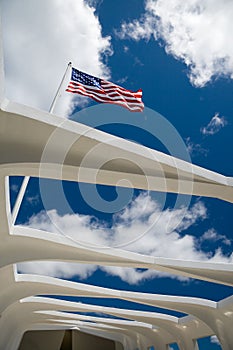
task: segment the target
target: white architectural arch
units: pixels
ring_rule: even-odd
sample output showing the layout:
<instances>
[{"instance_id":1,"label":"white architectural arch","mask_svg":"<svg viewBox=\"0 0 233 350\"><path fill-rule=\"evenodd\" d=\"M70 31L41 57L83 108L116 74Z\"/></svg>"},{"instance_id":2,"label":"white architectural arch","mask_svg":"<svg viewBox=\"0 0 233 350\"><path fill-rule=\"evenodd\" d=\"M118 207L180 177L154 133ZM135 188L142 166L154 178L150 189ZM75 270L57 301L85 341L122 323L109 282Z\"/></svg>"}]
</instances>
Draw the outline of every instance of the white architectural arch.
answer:
<instances>
[{"instance_id":1,"label":"white architectural arch","mask_svg":"<svg viewBox=\"0 0 233 350\"><path fill-rule=\"evenodd\" d=\"M233 179L186 162L165 154L102 132L78 123L63 119L55 115L10 101L4 95L4 77L3 56L1 51L0 60L0 153L0 292L0 349L9 350L17 350L25 332L40 330L64 330L77 328L84 332L97 335L120 342L124 349L146 349L152 345L158 350L167 350L169 343L177 342L181 350L198 350L197 339L206 336L217 335L223 350L231 350L233 346L233 297L216 302L199 298L131 292L105 288L62 280L50 277L21 274L17 273L15 263L37 260L52 260L126 267L146 268L231 286L233 285L233 264L186 261L153 257L125 251L117 248L101 247L87 247L58 234L33 229L15 225L15 213L10 210L9 176L27 176L110 185L115 185L123 178L127 180L120 186L131 186L135 188L210 197L233 202ZM43 294L52 295L67 295L104 298L115 298L182 312L188 316L179 318L160 313L121 309L49 299L35 296ZM105 316L82 315L84 312L101 313ZM87 162L82 162L87 153L92 153ZM97 168L98 161L106 165L100 169ZM65 142L57 143L56 135ZM109 161L109 154L113 156L113 162ZM98 154L93 150L98 144ZM133 162L141 167L142 171L137 166L133 166ZM129 158L132 163L124 161Z\"/></svg>"}]
</instances>

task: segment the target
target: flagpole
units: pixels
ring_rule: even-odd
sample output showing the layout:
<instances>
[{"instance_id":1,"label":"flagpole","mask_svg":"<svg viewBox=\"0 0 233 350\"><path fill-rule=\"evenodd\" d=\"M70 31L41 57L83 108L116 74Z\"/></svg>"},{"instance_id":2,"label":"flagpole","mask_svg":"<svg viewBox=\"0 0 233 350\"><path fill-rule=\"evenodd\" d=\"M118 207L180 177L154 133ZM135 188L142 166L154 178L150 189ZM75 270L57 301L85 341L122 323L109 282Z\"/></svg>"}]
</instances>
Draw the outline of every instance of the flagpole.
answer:
<instances>
[{"instance_id":1,"label":"flagpole","mask_svg":"<svg viewBox=\"0 0 233 350\"><path fill-rule=\"evenodd\" d=\"M17 197L15 203L14 207L12 211L12 221L11 219L12 225L14 225L18 215L24 196L30 179L30 176L25 176L22 183ZM71 66L72 68L72 64L73 63L69 62L66 69L60 84L58 88L55 96L49 110L49 113L53 113L54 108L58 98L68 71Z\"/></svg>"},{"instance_id":2,"label":"flagpole","mask_svg":"<svg viewBox=\"0 0 233 350\"><path fill-rule=\"evenodd\" d=\"M55 96L49 110L49 113L53 113L54 108L58 98L63 84L66 77L67 73L70 67L71 68L73 63L69 62L66 69L62 79Z\"/></svg>"}]
</instances>

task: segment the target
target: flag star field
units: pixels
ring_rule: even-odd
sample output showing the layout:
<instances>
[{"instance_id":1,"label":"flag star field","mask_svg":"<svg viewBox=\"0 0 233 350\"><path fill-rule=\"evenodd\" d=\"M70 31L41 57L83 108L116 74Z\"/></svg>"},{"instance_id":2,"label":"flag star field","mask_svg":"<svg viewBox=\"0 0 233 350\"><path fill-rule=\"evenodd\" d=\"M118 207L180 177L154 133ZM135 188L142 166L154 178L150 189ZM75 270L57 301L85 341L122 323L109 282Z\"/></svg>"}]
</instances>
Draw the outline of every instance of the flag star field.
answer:
<instances>
[{"instance_id":1,"label":"flag star field","mask_svg":"<svg viewBox=\"0 0 233 350\"><path fill-rule=\"evenodd\" d=\"M79 71L78 70L73 68L72 71L72 80L79 82L86 85L95 86L99 88L101 88L101 79L98 78Z\"/></svg>"}]
</instances>

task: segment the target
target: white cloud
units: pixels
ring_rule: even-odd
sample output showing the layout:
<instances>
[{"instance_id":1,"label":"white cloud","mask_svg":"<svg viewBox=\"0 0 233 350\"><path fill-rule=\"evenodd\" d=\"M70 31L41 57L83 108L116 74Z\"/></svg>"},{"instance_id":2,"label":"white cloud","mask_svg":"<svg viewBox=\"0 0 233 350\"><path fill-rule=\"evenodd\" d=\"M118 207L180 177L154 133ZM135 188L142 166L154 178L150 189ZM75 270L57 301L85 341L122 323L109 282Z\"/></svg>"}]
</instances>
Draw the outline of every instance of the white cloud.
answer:
<instances>
[{"instance_id":1,"label":"white cloud","mask_svg":"<svg viewBox=\"0 0 233 350\"><path fill-rule=\"evenodd\" d=\"M144 193L135 198L123 211L113 216L113 222L111 227L88 215L70 214L59 216L55 209L47 213L42 212L30 219L28 225L36 228L53 232L59 232L70 237L75 240L81 241L88 245L113 246L119 246L127 251L131 251L158 257L176 258L177 259L205 261L209 259L210 254L203 252L199 248L195 237L186 231L191 229L193 224L197 225L198 221L205 219L207 215L205 206L202 202L198 202L188 209L183 208L162 210L156 201ZM42 263L39 262L25 263L18 265L23 272L40 273L60 277L68 277L75 275L85 278L95 271L98 267L96 266L51 262ZM153 270L145 270L129 268L113 267L99 267L109 274L117 276L129 283L137 283L143 280L158 276L166 276ZM233 261L233 255L230 257L224 256L220 248L216 252L212 252L212 261Z\"/></svg>"},{"instance_id":2,"label":"white cloud","mask_svg":"<svg viewBox=\"0 0 233 350\"><path fill-rule=\"evenodd\" d=\"M212 336L210 338L211 343L217 344L220 345L220 343L216 335Z\"/></svg>"},{"instance_id":3,"label":"white cloud","mask_svg":"<svg viewBox=\"0 0 233 350\"><path fill-rule=\"evenodd\" d=\"M213 135L220 131L220 129L221 129L227 125L227 121L224 117L220 117L218 113L216 113L212 118L208 124L207 126L201 128L200 130L203 135Z\"/></svg>"},{"instance_id":4,"label":"white cloud","mask_svg":"<svg viewBox=\"0 0 233 350\"><path fill-rule=\"evenodd\" d=\"M19 186L16 184L11 184L10 188L12 192L17 193L19 189Z\"/></svg>"},{"instance_id":5,"label":"white cloud","mask_svg":"<svg viewBox=\"0 0 233 350\"><path fill-rule=\"evenodd\" d=\"M39 203L40 198L38 194L34 195L30 195L26 194L25 199L30 205L35 206Z\"/></svg>"},{"instance_id":6,"label":"white cloud","mask_svg":"<svg viewBox=\"0 0 233 350\"><path fill-rule=\"evenodd\" d=\"M217 133L224 127L228 124L228 123L225 117L220 117L218 113L216 113L207 125L208 126L201 127L200 130L201 134L205 136L213 135ZM188 151L190 155L194 157L197 156L202 155L206 157L209 151L205 148L203 147L201 143L194 143L189 136L185 140L187 148Z\"/></svg>"},{"instance_id":7,"label":"white cloud","mask_svg":"<svg viewBox=\"0 0 233 350\"><path fill-rule=\"evenodd\" d=\"M177 347L176 343L173 347L173 345L169 345L168 348L168 350L175 350Z\"/></svg>"},{"instance_id":8,"label":"white cloud","mask_svg":"<svg viewBox=\"0 0 233 350\"><path fill-rule=\"evenodd\" d=\"M210 241L214 242L221 241L226 245L230 246L231 244L231 240L229 239L224 235L219 234L215 229L212 228L208 230L201 236L201 241Z\"/></svg>"},{"instance_id":9,"label":"white cloud","mask_svg":"<svg viewBox=\"0 0 233 350\"><path fill-rule=\"evenodd\" d=\"M18 268L21 272L29 274L36 274L49 276L53 276L59 278L70 278L73 276L79 276L82 280L87 278L98 268L94 265L80 264L63 262L51 261L45 261L37 262L37 261L32 263L30 262L22 263L18 264Z\"/></svg>"},{"instance_id":10,"label":"white cloud","mask_svg":"<svg viewBox=\"0 0 233 350\"><path fill-rule=\"evenodd\" d=\"M194 157L197 156L202 155L206 157L208 153L208 150L203 147L200 143L194 143L189 136L185 140L187 148L188 151L190 155Z\"/></svg>"},{"instance_id":11,"label":"white cloud","mask_svg":"<svg viewBox=\"0 0 233 350\"><path fill-rule=\"evenodd\" d=\"M104 63L104 56L111 54L110 37L102 37L100 21L95 14L95 9L87 4L84 0L77 1L69 0L64 1L60 0L41 1L33 0L10 0L2 0L1 5L3 24L5 58L6 86L7 97L16 101L43 109L48 110L61 80L68 62L71 61L75 67L94 75L106 77L110 74L108 67ZM79 103L80 99L72 100L75 95L64 92L55 111L60 114L65 114L73 103ZM85 97L80 103L85 103ZM67 83L71 76L67 76Z\"/></svg>"},{"instance_id":12,"label":"white cloud","mask_svg":"<svg viewBox=\"0 0 233 350\"><path fill-rule=\"evenodd\" d=\"M192 84L201 88L214 77L225 76L233 78L233 53L232 38L233 24L232 20L233 14L233 2L230 0L188 0L190 1L176 0L172 1L166 0L146 0L145 14L141 18L130 23L122 23L121 31L117 34L122 38L131 38L135 40L145 39L148 40L152 37L156 40L162 40L165 45L166 52L183 61L189 68L189 77Z\"/></svg>"}]
</instances>

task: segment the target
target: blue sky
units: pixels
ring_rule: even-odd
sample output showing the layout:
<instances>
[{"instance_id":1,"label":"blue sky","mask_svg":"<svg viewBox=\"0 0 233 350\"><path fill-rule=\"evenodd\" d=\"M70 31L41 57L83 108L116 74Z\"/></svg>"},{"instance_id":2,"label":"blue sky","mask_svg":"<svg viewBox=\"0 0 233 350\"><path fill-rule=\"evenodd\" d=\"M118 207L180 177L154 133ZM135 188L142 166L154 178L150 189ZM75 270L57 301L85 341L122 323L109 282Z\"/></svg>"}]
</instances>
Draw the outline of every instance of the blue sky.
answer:
<instances>
[{"instance_id":1,"label":"blue sky","mask_svg":"<svg viewBox=\"0 0 233 350\"><path fill-rule=\"evenodd\" d=\"M98 105L92 100L62 92L55 113L173 155L191 159L193 163L228 176L233 174L232 152L233 148L233 51L230 38L232 3L228 1L221 1L221 9L218 1L202 1L194 0L185 7L184 2L177 0L169 8L169 1L153 0L84 1L77 2L70 0L65 3L53 0L42 4L35 0L22 0L20 8L16 0L10 2L2 0L6 80L6 93L9 98L41 109L48 110L67 64L71 60L76 68L110 80L131 90L143 89L144 113L131 113L117 106ZM92 185L62 184L71 211L66 213L55 199L44 204L40 194L41 185L37 179L31 179L17 222L52 231L57 224L65 233L77 240L77 226L81 235L85 234L89 242L109 243L109 237L121 242L120 229L123 233L124 248L151 255L177 258L233 262L232 247L232 205L216 199L178 196L181 203L185 204L186 211L178 206L176 195L133 191L129 200L120 202L118 209L112 206L117 197L115 188L100 186L96 188ZM73 264L62 264L59 269L53 264L38 264L21 265L20 269L25 272L43 273L102 286L138 291L201 297L218 301L232 294L230 287L193 280L184 280L151 272L86 266L81 267ZM124 240L129 235L138 235L155 217L160 218L143 237L141 242L127 245ZM11 178L12 206L20 184L21 178ZM219 349L218 344L203 339L199 345L201 349ZM95 205L86 199L95 195L101 196L106 210L99 204ZM116 305L116 301L97 300L105 305ZM118 306L132 307L132 304L121 301ZM49 182L50 192L57 182ZM171 229L164 229L169 222ZM165 129L170 132L163 135ZM127 192L120 194L127 197Z\"/></svg>"}]
</instances>

